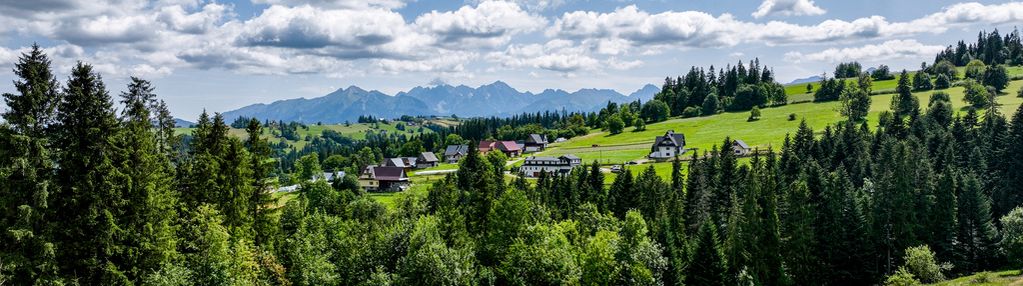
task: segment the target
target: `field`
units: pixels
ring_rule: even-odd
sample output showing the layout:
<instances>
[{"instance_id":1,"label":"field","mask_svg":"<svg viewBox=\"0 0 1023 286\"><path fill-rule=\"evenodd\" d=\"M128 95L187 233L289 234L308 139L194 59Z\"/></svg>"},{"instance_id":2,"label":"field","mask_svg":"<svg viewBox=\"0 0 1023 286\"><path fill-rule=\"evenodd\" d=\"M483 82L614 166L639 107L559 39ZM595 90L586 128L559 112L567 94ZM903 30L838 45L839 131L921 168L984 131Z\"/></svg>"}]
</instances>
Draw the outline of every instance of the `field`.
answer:
<instances>
[{"instance_id":1,"label":"field","mask_svg":"<svg viewBox=\"0 0 1023 286\"><path fill-rule=\"evenodd\" d=\"M574 154L582 158L587 162L597 161L603 164L618 164L626 161L640 159L646 155L655 136L663 135L668 129L686 134L688 148L699 150L708 150L715 145L720 146L725 138L741 139L755 148L780 148L786 135L794 133L803 119L816 131L821 132L823 128L844 120L838 111L840 103L836 101L823 103L803 103L763 109L761 120L747 123L749 112L728 112L706 117L678 118L648 125L645 131L635 131L629 127L623 133L614 135L599 131L561 143L554 144L544 154L550 156ZM1023 81L1013 81L1006 90L1011 94L998 96L999 109L1003 114L1010 115L1023 103L1023 98L1015 97L1015 92L1023 86ZM882 111L889 110L893 94L873 95L868 121L873 125ZM965 112L967 105L963 100L963 88L955 87L943 91L950 93L953 107L960 112ZM934 91L914 93L920 100L921 108L925 108L929 97ZM796 120L787 120L790 114L796 114Z\"/></svg>"},{"instance_id":2,"label":"field","mask_svg":"<svg viewBox=\"0 0 1023 286\"><path fill-rule=\"evenodd\" d=\"M953 279L942 282L926 285L943 286L977 285L990 286L1013 285L1023 285L1023 279L1019 270L1012 270L1008 271L980 273Z\"/></svg>"},{"instance_id":3,"label":"field","mask_svg":"<svg viewBox=\"0 0 1023 286\"><path fill-rule=\"evenodd\" d=\"M795 102L811 100L813 99L813 93L806 93L806 83L801 84L793 84L785 86L785 91L788 96L789 101ZM897 71L892 71L896 78L891 80L875 81L872 82L872 89L874 93L894 92L898 82L898 75ZM1023 76L1023 66L1012 66L1006 68L1009 78ZM965 68L962 67L957 68L960 78L964 77ZM812 82L813 90L815 91L820 87L819 82ZM912 71L907 73L912 77L916 72ZM846 79L849 80L856 80L854 79Z\"/></svg>"}]
</instances>

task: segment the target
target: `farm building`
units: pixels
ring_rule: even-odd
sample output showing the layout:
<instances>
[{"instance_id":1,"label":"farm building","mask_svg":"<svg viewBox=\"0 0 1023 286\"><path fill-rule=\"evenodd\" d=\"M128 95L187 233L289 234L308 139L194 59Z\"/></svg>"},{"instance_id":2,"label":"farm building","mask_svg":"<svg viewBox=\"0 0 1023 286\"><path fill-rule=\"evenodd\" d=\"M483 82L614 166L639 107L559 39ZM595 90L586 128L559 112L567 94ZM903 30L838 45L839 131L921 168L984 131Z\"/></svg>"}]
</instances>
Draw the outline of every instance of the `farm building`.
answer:
<instances>
[{"instance_id":1,"label":"farm building","mask_svg":"<svg viewBox=\"0 0 1023 286\"><path fill-rule=\"evenodd\" d=\"M522 151L521 147L517 143L513 141L493 141L485 140L479 142L478 149L481 155L486 155L486 153L492 151L496 150L504 153L509 157L516 157L521 155Z\"/></svg>"},{"instance_id":2,"label":"farm building","mask_svg":"<svg viewBox=\"0 0 1023 286\"><path fill-rule=\"evenodd\" d=\"M519 169L520 173L527 177L536 177L543 173L564 175L570 173L572 169L580 165L582 161L581 158L571 154L567 154L559 157L539 157L531 156L526 158L523 164Z\"/></svg>"},{"instance_id":3,"label":"farm building","mask_svg":"<svg viewBox=\"0 0 1023 286\"><path fill-rule=\"evenodd\" d=\"M445 161L448 163L457 163L460 159L468 154L468 145L450 145L446 147L444 154Z\"/></svg>"},{"instance_id":4,"label":"farm building","mask_svg":"<svg viewBox=\"0 0 1023 286\"><path fill-rule=\"evenodd\" d=\"M437 166L439 164L439 160L436 155L432 152L423 152L417 157L416 164L416 168L428 168Z\"/></svg>"},{"instance_id":5,"label":"farm building","mask_svg":"<svg viewBox=\"0 0 1023 286\"><path fill-rule=\"evenodd\" d=\"M537 134L530 134L527 138L524 144L524 152L529 153L542 151L547 148L548 142L546 135Z\"/></svg>"},{"instance_id":6,"label":"farm building","mask_svg":"<svg viewBox=\"0 0 1023 286\"><path fill-rule=\"evenodd\" d=\"M390 192L397 191L403 191L408 188L410 183L404 168L399 167L368 166L359 177L359 185L366 191L386 191Z\"/></svg>"},{"instance_id":7,"label":"farm building","mask_svg":"<svg viewBox=\"0 0 1023 286\"><path fill-rule=\"evenodd\" d=\"M742 140L738 139L732 141L732 148L735 154L739 156L743 156L748 155L751 153L751 148L747 143Z\"/></svg>"},{"instance_id":8,"label":"farm building","mask_svg":"<svg viewBox=\"0 0 1023 286\"><path fill-rule=\"evenodd\" d=\"M670 159L685 152L685 135L678 133L676 133L672 130L668 130L664 136L657 136L651 148L651 152L648 158L659 160Z\"/></svg>"}]
</instances>

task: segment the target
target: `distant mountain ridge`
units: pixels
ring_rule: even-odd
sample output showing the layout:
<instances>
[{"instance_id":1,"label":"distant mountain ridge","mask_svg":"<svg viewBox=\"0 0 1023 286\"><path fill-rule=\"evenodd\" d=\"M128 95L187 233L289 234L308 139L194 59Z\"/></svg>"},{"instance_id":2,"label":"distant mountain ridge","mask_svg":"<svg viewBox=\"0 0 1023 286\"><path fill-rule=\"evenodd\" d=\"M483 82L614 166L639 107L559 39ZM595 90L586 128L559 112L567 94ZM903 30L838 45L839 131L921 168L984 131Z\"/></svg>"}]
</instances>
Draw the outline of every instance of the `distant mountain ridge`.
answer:
<instances>
[{"instance_id":1,"label":"distant mountain ridge","mask_svg":"<svg viewBox=\"0 0 1023 286\"><path fill-rule=\"evenodd\" d=\"M370 91L354 86L340 89L321 97L307 99L301 98L276 101L268 104L260 103L225 112L224 117L229 120L241 116L273 120L294 121L308 123L339 123L347 121L354 122L359 116L368 115L384 118L394 118L404 115L457 115L463 117L492 116L505 116L527 112L550 111L597 111L609 101L619 103L638 100L649 101L660 89L656 86L649 84L627 95L608 89L583 89L573 92L549 89L539 93L521 92L500 80L474 88L463 85L453 86L445 84L424 87L420 86L391 96L375 90Z\"/></svg>"}]
</instances>

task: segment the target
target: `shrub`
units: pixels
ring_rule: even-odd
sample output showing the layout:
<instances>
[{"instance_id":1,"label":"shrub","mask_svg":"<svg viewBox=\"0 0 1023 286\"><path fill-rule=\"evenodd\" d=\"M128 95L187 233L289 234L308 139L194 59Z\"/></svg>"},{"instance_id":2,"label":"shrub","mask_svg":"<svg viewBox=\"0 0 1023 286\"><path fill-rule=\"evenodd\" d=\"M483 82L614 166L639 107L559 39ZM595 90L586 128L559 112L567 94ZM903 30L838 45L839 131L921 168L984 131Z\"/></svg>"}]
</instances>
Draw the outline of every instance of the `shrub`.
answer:
<instances>
[{"instance_id":1,"label":"shrub","mask_svg":"<svg viewBox=\"0 0 1023 286\"><path fill-rule=\"evenodd\" d=\"M939 74L936 78L935 82L934 83L934 88L937 89L946 89L950 87L951 83L949 77L944 74Z\"/></svg>"},{"instance_id":2,"label":"shrub","mask_svg":"<svg viewBox=\"0 0 1023 286\"><path fill-rule=\"evenodd\" d=\"M695 117L700 116L700 110L695 107L691 106L684 109L682 116L685 117Z\"/></svg>"},{"instance_id":3,"label":"shrub","mask_svg":"<svg viewBox=\"0 0 1023 286\"><path fill-rule=\"evenodd\" d=\"M945 277L942 271L952 268L947 264L940 264L936 261L934 252L925 244L920 246L907 248L906 253L904 258L905 262L904 268L922 281L928 283L932 283L945 280Z\"/></svg>"},{"instance_id":4,"label":"shrub","mask_svg":"<svg viewBox=\"0 0 1023 286\"><path fill-rule=\"evenodd\" d=\"M969 83L964 83L965 89L965 93L964 100L969 103L974 107L980 108L981 107L985 107L991 102L990 95L987 88L979 83L973 81L967 82Z\"/></svg>"},{"instance_id":5,"label":"shrub","mask_svg":"<svg viewBox=\"0 0 1023 286\"><path fill-rule=\"evenodd\" d=\"M1000 245L1007 257L1011 265L1018 267L1023 266L1023 207L1017 207L1001 218L1000 221L1003 227L1002 234L1002 238Z\"/></svg>"},{"instance_id":6,"label":"shrub","mask_svg":"<svg viewBox=\"0 0 1023 286\"><path fill-rule=\"evenodd\" d=\"M884 285L889 286L912 286L921 284L908 270L901 266L896 272L886 278Z\"/></svg>"},{"instance_id":7,"label":"shrub","mask_svg":"<svg viewBox=\"0 0 1023 286\"><path fill-rule=\"evenodd\" d=\"M796 114L794 113L792 113L788 115L788 121L795 121L797 118Z\"/></svg>"},{"instance_id":8,"label":"shrub","mask_svg":"<svg viewBox=\"0 0 1023 286\"><path fill-rule=\"evenodd\" d=\"M1019 97L1023 98L1023 87L1021 87L1017 93L1017 97Z\"/></svg>"},{"instance_id":9,"label":"shrub","mask_svg":"<svg viewBox=\"0 0 1023 286\"><path fill-rule=\"evenodd\" d=\"M994 277L993 273L986 271L979 273L975 275L975 277L971 282L976 284L980 284L989 283L993 281Z\"/></svg>"},{"instance_id":10,"label":"shrub","mask_svg":"<svg viewBox=\"0 0 1023 286\"><path fill-rule=\"evenodd\" d=\"M748 121L754 121L759 120L761 116L761 112L759 108L759 107L754 106L751 110L750 117L749 115Z\"/></svg>"}]
</instances>

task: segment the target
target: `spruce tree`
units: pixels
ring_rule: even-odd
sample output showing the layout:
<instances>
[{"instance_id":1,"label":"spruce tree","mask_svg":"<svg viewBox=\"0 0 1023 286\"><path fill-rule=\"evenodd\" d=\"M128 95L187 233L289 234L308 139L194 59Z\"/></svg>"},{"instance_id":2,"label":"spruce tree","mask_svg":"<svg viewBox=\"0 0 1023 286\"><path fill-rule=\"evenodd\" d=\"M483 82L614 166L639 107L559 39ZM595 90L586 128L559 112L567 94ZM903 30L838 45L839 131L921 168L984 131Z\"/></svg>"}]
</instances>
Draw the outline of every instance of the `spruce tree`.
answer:
<instances>
[{"instance_id":1,"label":"spruce tree","mask_svg":"<svg viewBox=\"0 0 1023 286\"><path fill-rule=\"evenodd\" d=\"M725 271L725 262L722 255L721 247L717 232L716 227L710 219L704 221L701 225L696 242L694 246L693 255L686 273L685 282L689 285L704 285L713 286L726 284Z\"/></svg>"},{"instance_id":2,"label":"spruce tree","mask_svg":"<svg viewBox=\"0 0 1023 286\"><path fill-rule=\"evenodd\" d=\"M896 89L897 94L893 97L891 107L892 105L892 110L896 118L900 119L909 115L919 108L919 104L915 96L912 95L912 88L909 81L910 81L908 73L904 70L903 70L899 77L898 83Z\"/></svg>"},{"instance_id":3,"label":"spruce tree","mask_svg":"<svg viewBox=\"0 0 1023 286\"><path fill-rule=\"evenodd\" d=\"M120 172L112 160L115 155L114 140L120 131L111 99L100 76L94 72L92 66L79 62L72 70L64 91L64 99L58 107L54 146L59 146L57 181L61 188L51 197L53 210L54 234L61 244L58 256L65 274L81 277L80 281L89 284L126 283L129 279L121 268L110 257L120 249L116 238L126 235L118 221L119 209L125 206L126 201L117 186L125 184L128 179Z\"/></svg>"},{"instance_id":4,"label":"spruce tree","mask_svg":"<svg viewBox=\"0 0 1023 286\"><path fill-rule=\"evenodd\" d=\"M262 138L262 127L258 119L251 118L246 129L247 137L244 144L250 155L249 163L253 178L248 201L248 211L253 221L254 239L255 244L259 246L270 243L275 233L275 227L272 217L277 208L273 208L274 199L272 193L271 173L273 168L271 164L271 150L266 140ZM337 182L342 182L345 178L336 178Z\"/></svg>"},{"instance_id":5,"label":"spruce tree","mask_svg":"<svg viewBox=\"0 0 1023 286\"><path fill-rule=\"evenodd\" d=\"M116 213L126 235L120 236L119 244L123 244L115 255L115 261L125 269L130 280L138 281L147 274L173 259L176 254L176 239L174 222L177 218L176 209L176 195L173 191L173 183L169 161L157 145L157 136L152 124L153 120L151 107L156 98L151 85L148 81L132 77L128 87L128 91L121 94L121 102L125 107L122 113L122 131L117 139L117 148L123 152L113 152L116 166L129 180L116 186L125 203Z\"/></svg>"},{"instance_id":6,"label":"spruce tree","mask_svg":"<svg viewBox=\"0 0 1023 286\"><path fill-rule=\"evenodd\" d=\"M51 212L50 203L52 193L59 193L52 177L52 153L47 130L55 117L55 107L60 99L60 94L47 57L37 45L33 45L32 50L21 56L15 66L14 73L18 78L14 83L19 94L4 93L3 97L8 109L1 115L7 123L0 123L0 191L0 240L5 241L0 246L0 269L10 283L17 284L58 284L63 283L57 272L58 265L55 255L57 246L47 232L52 221L46 217Z\"/></svg>"},{"instance_id":7,"label":"spruce tree","mask_svg":"<svg viewBox=\"0 0 1023 286\"><path fill-rule=\"evenodd\" d=\"M959 199L958 219L959 229L958 237L959 241L958 255L963 258L957 266L960 271L968 272L981 270L991 266L996 257L996 243L997 231L992 222L991 203L990 199L984 192L979 181L975 175L967 173L962 180Z\"/></svg>"}]
</instances>

